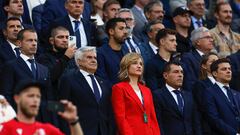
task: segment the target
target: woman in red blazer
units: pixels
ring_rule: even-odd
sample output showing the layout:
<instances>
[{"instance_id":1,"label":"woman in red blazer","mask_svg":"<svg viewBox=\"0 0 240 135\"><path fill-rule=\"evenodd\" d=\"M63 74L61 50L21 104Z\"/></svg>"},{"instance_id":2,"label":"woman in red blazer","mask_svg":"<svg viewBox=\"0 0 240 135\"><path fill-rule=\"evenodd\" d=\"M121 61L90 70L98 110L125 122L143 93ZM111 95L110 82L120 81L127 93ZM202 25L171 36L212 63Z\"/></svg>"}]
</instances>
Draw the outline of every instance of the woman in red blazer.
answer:
<instances>
[{"instance_id":1,"label":"woman in red blazer","mask_svg":"<svg viewBox=\"0 0 240 135\"><path fill-rule=\"evenodd\" d=\"M143 66L143 62L142 58L139 54L135 53L129 53L123 57L121 61L120 66L119 78L121 82L116 84L112 88L112 104L115 118L118 130L118 135L160 135L160 131L156 117L154 106L150 89L143 85L142 82Z\"/></svg>"}]
</instances>

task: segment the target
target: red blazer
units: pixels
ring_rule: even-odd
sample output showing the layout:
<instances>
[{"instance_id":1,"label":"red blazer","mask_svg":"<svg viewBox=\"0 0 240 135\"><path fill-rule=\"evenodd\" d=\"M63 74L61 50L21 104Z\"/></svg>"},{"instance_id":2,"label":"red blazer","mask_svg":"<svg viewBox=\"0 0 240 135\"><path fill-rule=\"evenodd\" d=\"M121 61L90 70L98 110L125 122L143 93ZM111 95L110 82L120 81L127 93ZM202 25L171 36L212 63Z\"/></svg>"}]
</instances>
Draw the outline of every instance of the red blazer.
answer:
<instances>
[{"instance_id":1,"label":"red blazer","mask_svg":"<svg viewBox=\"0 0 240 135\"><path fill-rule=\"evenodd\" d=\"M160 135L160 131L156 117L153 101L150 89L139 83L138 85L140 89L143 96L144 102L144 108L140 100L128 82L121 82L117 84L115 84L112 88L112 104L115 118L118 130L118 134L121 135ZM146 124L144 121L143 115L145 110L148 118L148 122Z\"/></svg>"}]
</instances>

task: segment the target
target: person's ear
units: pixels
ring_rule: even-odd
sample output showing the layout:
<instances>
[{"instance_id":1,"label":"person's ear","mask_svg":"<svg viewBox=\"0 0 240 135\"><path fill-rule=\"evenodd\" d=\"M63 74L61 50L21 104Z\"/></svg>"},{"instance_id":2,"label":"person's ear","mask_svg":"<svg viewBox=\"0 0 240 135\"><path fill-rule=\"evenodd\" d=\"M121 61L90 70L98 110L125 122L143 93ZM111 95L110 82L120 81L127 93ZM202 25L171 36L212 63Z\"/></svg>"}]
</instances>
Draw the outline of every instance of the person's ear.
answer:
<instances>
[{"instance_id":1,"label":"person's ear","mask_svg":"<svg viewBox=\"0 0 240 135\"><path fill-rule=\"evenodd\" d=\"M54 38L52 37L49 38L49 43L52 45L54 45Z\"/></svg>"}]
</instances>

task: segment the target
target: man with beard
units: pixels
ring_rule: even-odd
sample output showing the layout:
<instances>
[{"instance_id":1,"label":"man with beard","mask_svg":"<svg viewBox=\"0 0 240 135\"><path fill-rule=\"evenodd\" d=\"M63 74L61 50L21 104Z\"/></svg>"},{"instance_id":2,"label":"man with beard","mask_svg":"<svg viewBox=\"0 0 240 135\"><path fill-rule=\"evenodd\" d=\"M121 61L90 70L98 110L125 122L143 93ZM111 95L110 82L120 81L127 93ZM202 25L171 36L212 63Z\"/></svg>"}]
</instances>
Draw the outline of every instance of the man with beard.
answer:
<instances>
[{"instance_id":1,"label":"man with beard","mask_svg":"<svg viewBox=\"0 0 240 135\"><path fill-rule=\"evenodd\" d=\"M42 86L39 82L31 80L22 80L17 86L14 92L14 99L17 105L17 117L7 122L0 125L0 135L51 135L63 135L63 133L58 129L52 125L47 123L46 124L36 121L35 117L36 117L38 113L41 100L41 91ZM71 135L83 135L78 119L76 106L75 106L70 102L66 100L61 100L63 101L59 101L64 105L64 111L62 112L58 112L58 114L68 122L71 129Z\"/></svg>"},{"instance_id":2,"label":"man with beard","mask_svg":"<svg viewBox=\"0 0 240 135\"><path fill-rule=\"evenodd\" d=\"M207 121L208 122L212 132L211 135L239 135L240 133L239 128L240 130L240 118L239 114L240 114L239 106L240 100L239 96L240 93L234 90L229 87L229 82L230 82L232 78L232 74L230 62L228 59L224 58L216 60L212 63L210 68L212 74L216 81L214 85L203 91L203 104L202 108Z\"/></svg>"},{"instance_id":3,"label":"man with beard","mask_svg":"<svg viewBox=\"0 0 240 135\"><path fill-rule=\"evenodd\" d=\"M211 33L214 39L214 46L220 57L225 57L233 53L237 52L240 48L240 36L239 34L232 31L230 27L232 20L232 9L229 3L227 2L223 2L216 5L215 16L217 20L217 24L215 28L211 29Z\"/></svg>"},{"instance_id":4,"label":"man with beard","mask_svg":"<svg viewBox=\"0 0 240 135\"><path fill-rule=\"evenodd\" d=\"M125 40L127 37L127 26L125 20L121 18L112 18L114 19L110 19L106 24L106 28L105 30L109 37L109 41L108 44L105 44L98 48L97 53L98 68L96 74L104 79L105 79L114 84L117 82L118 82L118 78L119 66L121 60L124 55L129 52L127 48L123 45Z\"/></svg>"},{"instance_id":5,"label":"man with beard","mask_svg":"<svg viewBox=\"0 0 240 135\"><path fill-rule=\"evenodd\" d=\"M68 67L73 66L70 64L75 64L70 62L70 61L73 57L76 50L76 48L74 45L70 45L68 44L69 32L66 28L60 26L55 28L54 28L51 33L51 38L50 36L49 41L52 46L53 47L49 49L47 53L40 55L37 59L38 62L48 67L48 68L50 72L50 78L52 82L53 86L54 89L57 90L58 82L58 80L59 78ZM55 91L56 93L53 95L57 95L57 92Z\"/></svg>"}]
</instances>

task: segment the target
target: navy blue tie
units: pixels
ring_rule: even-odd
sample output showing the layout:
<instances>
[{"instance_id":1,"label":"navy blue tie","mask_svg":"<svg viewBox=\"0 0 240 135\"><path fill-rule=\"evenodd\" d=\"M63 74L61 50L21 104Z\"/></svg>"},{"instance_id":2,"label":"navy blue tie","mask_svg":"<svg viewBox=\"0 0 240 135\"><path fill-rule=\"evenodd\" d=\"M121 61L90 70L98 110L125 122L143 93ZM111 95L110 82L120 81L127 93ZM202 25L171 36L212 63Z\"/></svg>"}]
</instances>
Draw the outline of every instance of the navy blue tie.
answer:
<instances>
[{"instance_id":1,"label":"navy blue tie","mask_svg":"<svg viewBox=\"0 0 240 135\"><path fill-rule=\"evenodd\" d=\"M229 87L227 86L223 86L226 90L227 91L227 95L229 100L232 104L233 106L234 104L234 102L233 95Z\"/></svg>"},{"instance_id":2,"label":"navy blue tie","mask_svg":"<svg viewBox=\"0 0 240 135\"><path fill-rule=\"evenodd\" d=\"M19 57L20 55L20 49L17 47L15 48L14 49L16 53L16 56Z\"/></svg>"},{"instance_id":3,"label":"navy blue tie","mask_svg":"<svg viewBox=\"0 0 240 135\"><path fill-rule=\"evenodd\" d=\"M202 27L202 25L201 21L197 20L196 23L198 26L198 28Z\"/></svg>"},{"instance_id":4,"label":"navy blue tie","mask_svg":"<svg viewBox=\"0 0 240 135\"><path fill-rule=\"evenodd\" d=\"M94 92L95 96L95 97L98 103L100 100L100 92L96 82L94 78L94 75L90 75L92 74L89 75L91 79Z\"/></svg>"},{"instance_id":5,"label":"navy blue tie","mask_svg":"<svg viewBox=\"0 0 240 135\"><path fill-rule=\"evenodd\" d=\"M131 38L128 37L127 40L127 42L131 50L131 52L136 52L136 51L132 43L131 42Z\"/></svg>"},{"instance_id":6,"label":"navy blue tie","mask_svg":"<svg viewBox=\"0 0 240 135\"><path fill-rule=\"evenodd\" d=\"M174 90L173 92L177 95L178 107L181 113L183 113L183 109L184 105L183 100L181 93L181 91L179 90Z\"/></svg>"},{"instance_id":7,"label":"navy blue tie","mask_svg":"<svg viewBox=\"0 0 240 135\"><path fill-rule=\"evenodd\" d=\"M34 79L36 79L36 74L35 61L34 59L28 59L28 60L31 64L31 69Z\"/></svg>"},{"instance_id":8,"label":"navy blue tie","mask_svg":"<svg viewBox=\"0 0 240 135\"><path fill-rule=\"evenodd\" d=\"M76 37L77 41L77 47L80 48L81 46L81 38L79 29L80 27L80 21L76 20L74 21L73 21L75 25L74 28L74 33Z\"/></svg>"}]
</instances>

